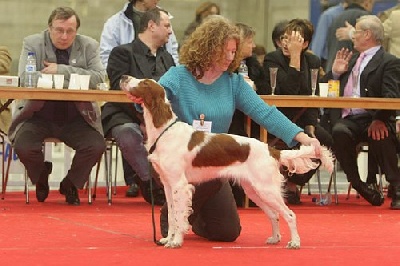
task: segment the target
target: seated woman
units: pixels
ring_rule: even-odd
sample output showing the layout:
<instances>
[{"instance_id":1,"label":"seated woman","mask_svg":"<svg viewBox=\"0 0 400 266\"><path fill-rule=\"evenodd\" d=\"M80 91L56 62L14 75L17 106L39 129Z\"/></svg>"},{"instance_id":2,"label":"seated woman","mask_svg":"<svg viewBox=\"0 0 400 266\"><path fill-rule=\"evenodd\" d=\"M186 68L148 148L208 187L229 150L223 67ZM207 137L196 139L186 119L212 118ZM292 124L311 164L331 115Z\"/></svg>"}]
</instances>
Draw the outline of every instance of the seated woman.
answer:
<instances>
[{"instance_id":1,"label":"seated woman","mask_svg":"<svg viewBox=\"0 0 400 266\"><path fill-rule=\"evenodd\" d=\"M267 84L267 90L262 92L264 94L271 94L270 77L270 67L274 67L278 68L276 82L275 95L312 95L310 69L316 68L320 69L320 58L307 51L313 35L313 27L310 21L303 19L293 19L286 25L284 33L280 38L282 45L281 49L268 53L265 58L263 66L266 74ZM311 137L316 138L325 146L331 147L333 143L332 138L328 132L319 125L319 109L299 107L300 108L279 108L279 110L300 127L304 128L306 133ZM300 196L296 185L303 186L312 177L316 170L300 175L295 175L288 177L286 186L287 190L286 196L289 204L300 204ZM277 146L277 148L287 148L276 144L280 143L271 134L268 138L270 145ZM317 80L317 94L319 90Z\"/></svg>"}]
</instances>

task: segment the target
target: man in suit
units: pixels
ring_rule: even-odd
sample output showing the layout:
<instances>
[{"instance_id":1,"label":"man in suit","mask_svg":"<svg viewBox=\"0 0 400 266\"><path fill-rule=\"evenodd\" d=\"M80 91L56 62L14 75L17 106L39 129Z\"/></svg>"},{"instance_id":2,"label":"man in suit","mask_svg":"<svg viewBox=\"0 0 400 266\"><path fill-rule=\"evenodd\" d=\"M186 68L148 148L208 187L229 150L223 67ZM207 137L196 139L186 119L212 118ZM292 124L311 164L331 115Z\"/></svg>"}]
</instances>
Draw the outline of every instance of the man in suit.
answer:
<instances>
[{"instance_id":1,"label":"man in suit","mask_svg":"<svg viewBox=\"0 0 400 266\"><path fill-rule=\"evenodd\" d=\"M378 164L393 188L391 209L400 209L400 172L397 166L398 161L396 151L397 143L395 127L395 118L396 112L391 110L367 110L355 108L353 109L331 109L327 111L333 126L332 131L334 142L333 149L349 181L356 190L372 205L378 206L383 203L383 195L377 190L376 185L362 182L358 171L356 146L361 142L368 142L368 156ZM352 53L345 49L338 51L331 71L323 79L340 79L340 96L351 97L371 97L394 98L399 97L400 81L400 59L384 51L382 44L384 36L384 30L381 22L375 15L366 15L358 18L353 34L352 41L356 51L352 57ZM353 83L353 79L360 81Z\"/></svg>"},{"instance_id":2,"label":"man in suit","mask_svg":"<svg viewBox=\"0 0 400 266\"><path fill-rule=\"evenodd\" d=\"M163 46L168 42L169 37L172 32L169 17L166 11L157 8L145 12L141 18L138 37L131 43L118 46L113 49L110 55L107 68L107 73L110 79L111 90L120 90L119 83L122 75L130 75L139 79L149 78L158 81L161 76L171 67L175 65L172 57ZM134 104L120 103L107 103L103 106L102 113L102 119L104 131L106 135L110 135L115 139L124 157L129 164L138 175L141 181L142 194L147 202L151 202L149 187L151 176L149 169L149 164L147 158L147 152L144 146L143 134L141 130L141 115L135 108ZM155 192L155 204L162 205L165 200L162 188L158 188Z\"/></svg>"},{"instance_id":3,"label":"man in suit","mask_svg":"<svg viewBox=\"0 0 400 266\"><path fill-rule=\"evenodd\" d=\"M49 191L48 178L51 171L51 163L45 162L42 150L42 144L45 138L56 137L76 151L70 170L60 184L59 192L65 196L67 202L71 205L79 205L80 202L77 189L81 189L87 181L92 168L99 159L105 149L105 145L100 117L100 109L96 102L49 101L35 100L22 100L17 103L8 134L17 154L24 165L33 184L36 184L36 197L39 202L43 202L48 196ZM24 69L28 52L34 52L36 56L36 69L42 73L51 74L63 74L65 78L64 87L68 87L71 73L90 75L90 88L96 88L97 83L104 82L105 72L99 56L99 43L90 37L77 34L80 24L80 19L74 10L68 7L59 7L52 12L48 20L48 29L40 33L29 36L24 39L19 64L19 75L23 84Z\"/></svg>"},{"instance_id":4,"label":"man in suit","mask_svg":"<svg viewBox=\"0 0 400 266\"><path fill-rule=\"evenodd\" d=\"M156 8L159 0L130 0L124 5L123 9L118 12L109 18L104 25L101 35L100 42L100 55L103 65L107 67L110 54L113 48L120 45L131 43L138 36L141 18L146 11ZM139 193L139 186L137 180L137 175L126 161L124 157L122 157L122 162L124 173L124 178L125 182L128 186L126 193L126 197L136 197ZM178 43L175 34L172 32L167 43L165 45L166 50L172 55L176 64L178 63ZM172 17L170 14L170 20Z\"/></svg>"},{"instance_id":5,"label":"man in suit","mask_svg":"<svg viewBox=\"0 0 400 266\"><path fill-rule=\"evenodd\" d=\"M351 40L340 40L336 38L336 30L347 25L355 25L357 19L363 15L368 15L372 10L375 0L348 0L348 5L343 12L334 19L328 31L327 40L327 50L328 54L325 68L325 72L332 70L332 65L336 55L337 51L344 47L352 50L352 44Z\"/></svg>"}]
</instances>

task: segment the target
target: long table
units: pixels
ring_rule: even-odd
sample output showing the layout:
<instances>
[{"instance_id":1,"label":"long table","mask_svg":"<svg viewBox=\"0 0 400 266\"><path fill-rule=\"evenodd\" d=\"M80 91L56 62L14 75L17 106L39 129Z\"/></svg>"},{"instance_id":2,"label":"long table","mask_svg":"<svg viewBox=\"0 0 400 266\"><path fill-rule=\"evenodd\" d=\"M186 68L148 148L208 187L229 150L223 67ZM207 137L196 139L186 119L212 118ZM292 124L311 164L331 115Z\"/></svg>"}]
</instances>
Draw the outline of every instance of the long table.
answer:
<instances>
[{"instance_id":1,"label":"long table","mask_svg":"<svg viewBox=\"0 0 400 266\"><path fill-rule=\"evenodd\" d=\"M324 107L333 108L352 108L357 107L367 109L383 109L400 110L400 99L396 98L355 98L345 97L333 98L313 96L288 96L266 95L261 97L266 103L280 107L301 107L320 108ZM30 88L0 87L0 99L22 99L45 100L57 100L80 101L119 102L130 102L124 91L79 90L62 90L52 89ZM267 141L267 133L265 129L261 128L260 139L265 142ZM247 132L250 133L250 121L248 118L247 123Z\"/></svg>"},{"instance_id":2,"label":"long table","mask_svg":"<svg viewBox=\"0 0 400 266\"><path fill-rule=\"evenodd\" d=\"M337 98L312 96L293 96L263 95L261 97L266 103L280 107L317 107L340 108L352 108L357 107L367 109L383 109L400 110L400 98L362 98L340 97ZM126 97L125 92L112 90L108 91L94 90L69 90L65 89L61 90L53 89L4 87L0 87L0 99L25 99L48 100L84 101L96 101L119 102L130 102L130 100Z\"/></svg>"},{"instance_id":3,"label":"long table","mask_svg":"<svg viewBox=\"0 0 400 266\"><path fill-rule=\"evenodd\" d=\"M112 90L108 91L96 90L81 90L59 89L28 88L18 87L0 87L0 99L21 99L44 100L50 100L73 101L97 101L120 102L131 102L123 91L118 91Z\"/></svg>"}]
</instances>

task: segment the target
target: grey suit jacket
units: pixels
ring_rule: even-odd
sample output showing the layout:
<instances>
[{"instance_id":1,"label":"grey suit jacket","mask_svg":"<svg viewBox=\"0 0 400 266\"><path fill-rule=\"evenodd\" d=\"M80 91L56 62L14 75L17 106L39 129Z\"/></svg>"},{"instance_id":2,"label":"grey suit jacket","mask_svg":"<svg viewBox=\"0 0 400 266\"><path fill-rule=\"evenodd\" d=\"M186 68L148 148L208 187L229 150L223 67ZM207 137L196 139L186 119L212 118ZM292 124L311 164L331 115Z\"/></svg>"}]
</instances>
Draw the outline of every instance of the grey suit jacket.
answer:
<instances>
[{"instance_id":1,"label":"grey suit jacket","mask_svg":"<svg viewBox=\"0 0 400 266\"><path fill-rule=\"evenodd\" d=\"M71 49L69 65L58 65L58 74L63 74L65 78L64 88L68 88L70 76L73 73L91 75L89 87L94 89L98 83L104 82L106 73L99 56L99 45L97 41L89 37L82 35L77 35ZM35 52L37 61L36 65L38 72L44 68L44 61L52 62L56 63L56 57L48 31L46 30L40 33L28 36L24 39L22 51L20 56L19 67L19 75L23 83L24 70L27 56L29 51ZM8 134L10 140L13 141L16 133L25 121L33 116L34 112L39 111L43 106L46 101L40 100L21 100L16 102L12 116L12 122ZM100 109L96 102L75 102L77 109L86 122L102 134L103 132L101 124Z\"/></svg>"}]
</instances>

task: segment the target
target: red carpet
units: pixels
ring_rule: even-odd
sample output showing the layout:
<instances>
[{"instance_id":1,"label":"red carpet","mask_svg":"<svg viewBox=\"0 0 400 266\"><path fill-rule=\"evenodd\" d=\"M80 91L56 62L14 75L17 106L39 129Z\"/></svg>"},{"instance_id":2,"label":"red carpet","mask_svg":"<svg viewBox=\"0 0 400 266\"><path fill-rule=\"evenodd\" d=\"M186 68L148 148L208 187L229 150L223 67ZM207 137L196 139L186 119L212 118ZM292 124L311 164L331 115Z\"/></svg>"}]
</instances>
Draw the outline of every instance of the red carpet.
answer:
<instances>
[{"instance_id":1,"label":"red carpet","mask_svg":"<svg viewBox=\"0 0 400 266\"><path fill-rule=\"evenodd\" d=\"M264 244L265 239L269 236L271 228L267 219L258 208L240 209L243 230L241 236L233 243L210 242L190 233L186 238L183 248L172 250L157 246L152 242L151 206L144 202L142 198L129 199L124 197L124 188L120 188L110 207L103 191L99 191L97 198L92 205L87 205L87 195L81 194L82 206L68 206L57 191L51 191L50 196L45 203L38 203L31 191L31 204L25 204L23 192L7 192L5 200L0 201L0 253L2 265L184 265L307 265L359 265L396 262L400 249L400 212L389 210L390 200L386 200L384 206L372 207L362 199L356 199L353 194L349 200L340 197L339 205L316 206L306 194L302 196L303 205L292 207L298 218L298 227L302 242L301 250L288 250L284 248L289 240L288 229L281 217L282 240L280 244L272 246ZM156 207L157 234L159 238L159 207Z\"/></svg>"}]
</instances>

